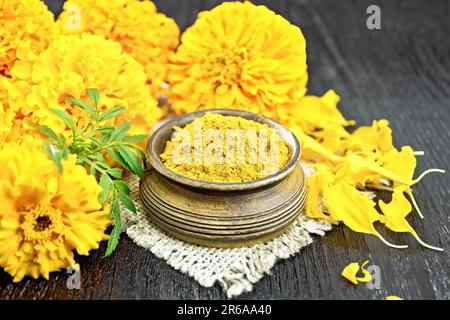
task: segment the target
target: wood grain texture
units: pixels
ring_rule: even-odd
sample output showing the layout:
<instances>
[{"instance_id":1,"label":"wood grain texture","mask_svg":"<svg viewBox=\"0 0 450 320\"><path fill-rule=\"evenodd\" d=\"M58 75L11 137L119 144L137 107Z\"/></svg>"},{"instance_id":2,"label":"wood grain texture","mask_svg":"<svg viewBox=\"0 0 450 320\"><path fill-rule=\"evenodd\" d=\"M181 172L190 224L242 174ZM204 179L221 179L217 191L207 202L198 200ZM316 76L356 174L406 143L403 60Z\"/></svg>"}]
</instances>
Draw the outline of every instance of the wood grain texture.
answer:
<instances>
[{"instance_id":1,"label":"wood grain texture","mask_svg":"<svg viewBox=\"0 0 450 320\"><path fill-rule=\"evenodd\" d=\"M334 88L342 98L340 107L347 118L355 119L361 125L369 125L373 119L388 118L394 131L394 141L397 146L410 145L417 150L425 150L426 156L418 158L418 172L431 167L448 168L450 131L450 4L447 0L438 1L402 0L390 1L342 0L281 0L277 1L254 1L268 6L302 28L308 44L309 94L323 94L328 88ZM443 254L421 248L410 236L382 232L391 242L408 244L409 248L403 251L388 248L374 237L357 234L344 227L338 227L291 258L279 262L268 275L255 285L253 292L242 295L237 299L383 299L388 295L398 295L407 299L450 299L450 253L449 210L450 181L448 174L429 176L413 188L416 198L426 218L422 221L415 213L408 219L425 242L446 248ZM78 258L82 272L82 290L66 290L67 275L63 273L52 274L50 281L28 279L14 285L7 274L0 272L0 298L8 299L221 299L226 297L218 286L203 288L187 276L176 271L149 252L133 244L131 240L124 235L116 253L111 258L101 258L106 246L88 256ZM161 11L174 18L183 30L193 23L198 12L215 6L220 1L204 0L157 0L156 4ZM365 285L351 286L339 275L346 263L367 260L381 268L381 290L369 290ZM366 7L375 3L381 7L382 29L371 31L366 28ZM48 1L56 11L61 7L58 1Z\"/></svg>"}]
</instances>

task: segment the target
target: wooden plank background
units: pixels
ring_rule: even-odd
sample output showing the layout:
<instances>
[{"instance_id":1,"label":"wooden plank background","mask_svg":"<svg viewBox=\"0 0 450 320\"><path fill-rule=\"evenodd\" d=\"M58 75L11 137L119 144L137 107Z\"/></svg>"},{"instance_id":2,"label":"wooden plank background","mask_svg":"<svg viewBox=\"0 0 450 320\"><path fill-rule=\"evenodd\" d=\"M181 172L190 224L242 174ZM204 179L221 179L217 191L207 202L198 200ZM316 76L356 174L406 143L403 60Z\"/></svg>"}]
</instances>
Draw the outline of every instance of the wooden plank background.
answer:
<instances>
[{"instance_id":1,"label":"wooden plank background","mask_svg":"<svg viewBox=\"0 0 450 320\"><path fill-rule=\"evenodd\" d=\"M370 125L373 119L386 118L390 120L396 146L410 145L417 150L424 150L427 155L418 159L418 172L433 167L448 169L450 132L450 2L446 0L439 1L401 0L382 1L350 0L276 0L270 1L253 1L266 5L302 28L308 46L309 94L321 94L333 87L342 98L341 108L347 118L354 119L361 125ZM241 295L238 299L383 299L388 295L398 295L407 299L450 299L449 174L429 176L414 188L416 198L426 218L423 222L415 213L411 215L409 221L425 242L445 248L444 254L421 248L411 236L382 232L393 243L407 243L410 247L405 250L389 249L374 237L357 234L343 227L338 227L291 258L280 262L255 287L253 292ZM18 284L11 284L11 277L0 271L0 299L111 299L222 299L226 297L219 287L203 288L187 276L176 271L149 252L133 244L131 240L124 235L118 249L111 258L102 258L106 246L87 257L80 257L82 289L69 291L66 286L68 275L63 272L52 274L50 281L27 279ZM222 1L204 0L157 0L156 4L159 10L174 18L182 30L192 24L198 12L213 7ZM367 260L381 268L381 289L370 290L364 285L350 286L339 274L348 262ZM366 9L372 3L381 7L381 30L367 30L366 25ZM61 10L61 0L46 1L54 12Z\"/></svg>"}]
</instances>

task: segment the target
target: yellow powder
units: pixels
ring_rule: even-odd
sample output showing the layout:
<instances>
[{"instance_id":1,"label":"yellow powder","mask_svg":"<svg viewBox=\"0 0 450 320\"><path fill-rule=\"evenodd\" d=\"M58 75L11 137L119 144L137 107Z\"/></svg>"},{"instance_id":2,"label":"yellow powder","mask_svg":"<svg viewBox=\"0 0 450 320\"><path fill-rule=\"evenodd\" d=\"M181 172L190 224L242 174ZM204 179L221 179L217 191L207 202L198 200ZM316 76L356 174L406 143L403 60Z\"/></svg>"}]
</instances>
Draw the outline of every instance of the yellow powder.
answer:
<instances>
[{"instance_id":1,"label":"yellow powder","mask_svg":"<svg viewBox=\"0 0 450 320\"><path fill-rule=\"evenodd\" d=\"M276 172L287 164L289 157L289 150L284 141L275 129L271 128L267 125L239 117L222 115L213 113L207 113L202 117L196 119L182 128L174 127L174 133L171 138L166 144L164 152L160 156L165 166L171 170L177 173L193 179L206 181L228 183L235 183L259 179Z\"/></svg>"}]
</instances>

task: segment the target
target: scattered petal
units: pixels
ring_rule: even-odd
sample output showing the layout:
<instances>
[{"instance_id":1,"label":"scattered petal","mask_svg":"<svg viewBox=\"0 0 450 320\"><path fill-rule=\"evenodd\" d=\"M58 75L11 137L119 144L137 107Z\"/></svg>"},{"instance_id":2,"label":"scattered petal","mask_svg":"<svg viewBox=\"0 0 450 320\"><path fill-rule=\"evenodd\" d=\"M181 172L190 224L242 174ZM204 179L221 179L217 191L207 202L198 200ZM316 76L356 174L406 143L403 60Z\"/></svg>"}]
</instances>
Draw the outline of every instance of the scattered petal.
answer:
<instances>
[{"instance_id":1,"label":"scattered petal","mask_svg":"<svg viewBox=\"0 0 450 320\"><path fill-rule=\"evenodd\" d=\"M432 246L425 243L421 240L415 231L410 225L405 218L411 212L412 208L411 204L406 198L404 194L405 187L396 187L392 195L392 200L388 203L386 203L381 199L378 204L384 215L384 219L382 221L386 227L395 232L406 232L412 234L421 245L430 249L438 251L443 251L443 249Z\"/></svg>"},{"instance_id":2,"label":"scattered petal","mask_svg":"<svg viewBox=\"0 0 450 320\"><path fill-rule=\"evenodd\" d=\"M358 262L351 263L345 267L341 274L342 276L354 284L358 284L358 282L368 282L372 279L372 275L366 270L364 269L366 265L367 265L369 261L365 261L362 265L361 268ZM361 270L361 271L363 273L363 277L357 277L357 273Z\"/></svg>"},{"instance_id":3,"label":"scattered petal","mask_svg":"<svg viewBox=\"0 0 450 320\"><path fill-rule=\"evenodd\" d=\"M325 203L332 219L337 221L341 221L353 231L363 233L375 235L377 237L387 245L394 248L407 248L407 245L395 245L390 243L382 237L374 227L373 223L379 220L380 215L375 208L375 202L363 195L353 187L344 182L340 181L324 191L324 197Z\"/></svg>"},{"instance_id":4,"label":"scattered petal","mask_svg":"<svg viewBox=\"0 0 450 320\"><path fill-rule=\"evenodd\" d=\"M388 296L387 295L386 300L404 300L404 299L398 296Z\"/></svg>"}]
</instances>

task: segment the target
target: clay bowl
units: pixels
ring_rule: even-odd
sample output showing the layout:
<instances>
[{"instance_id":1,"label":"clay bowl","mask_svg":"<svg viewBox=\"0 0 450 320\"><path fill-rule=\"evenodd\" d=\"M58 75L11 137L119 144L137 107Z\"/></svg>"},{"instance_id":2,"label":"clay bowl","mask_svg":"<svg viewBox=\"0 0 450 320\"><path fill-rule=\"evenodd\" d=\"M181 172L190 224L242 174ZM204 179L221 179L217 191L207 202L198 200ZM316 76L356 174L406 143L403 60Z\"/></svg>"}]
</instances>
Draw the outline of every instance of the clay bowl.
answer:
<instances>
[{"instance_id":1,"label":"clay bowl","mask_svg":"<svg viewBox=\"0 0 450 320\"><path fill-rule=\"evenodd\" d=\"M159 127L150 137L147 147L148 160L150 167L140 185L140 197L149 218L159 227L168 234L185 241L200 245L225 248L246 246L269 240L281 233L291 226L303 209L306 197L306 187L303 172L299 164L301 150L298 141L290 131L277 122L260 115L240 110L218 109L210 109L187 114L168 121ZM207 112L218 113L231 116L238 116L265 124L277 130L289 149L289 159L285 166L275 173L261 179L239 183L220 183L196 180L178 174L166 168L160 158L166 143L171 138L174 126L182 127L198 117L202 117Z\"/></svg>"}]
</instances>

